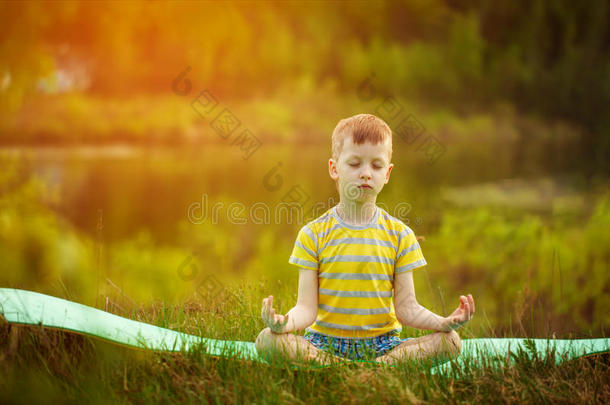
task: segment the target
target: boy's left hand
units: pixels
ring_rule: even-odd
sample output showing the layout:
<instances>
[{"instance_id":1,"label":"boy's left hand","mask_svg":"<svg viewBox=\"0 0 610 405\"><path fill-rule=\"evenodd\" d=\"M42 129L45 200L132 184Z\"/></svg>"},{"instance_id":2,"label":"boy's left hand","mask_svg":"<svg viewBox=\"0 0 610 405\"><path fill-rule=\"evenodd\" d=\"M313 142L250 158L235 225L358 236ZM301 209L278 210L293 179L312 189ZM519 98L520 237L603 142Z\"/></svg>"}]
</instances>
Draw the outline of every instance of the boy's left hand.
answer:
<instances>
[{"instance_id":1,"label":"boy's left hand","mask_svg":"<svg viewBox=\"0 0 610 405\"><path fill-rule=\"evenodd\" d=\"M446 331L458 329L470 320L475 312L475 308L474 301L471 294L468 294L468 296L460 296L460 303L457 309L450 315L446 319L445 327Z\"/></svg>"}]
</instances>

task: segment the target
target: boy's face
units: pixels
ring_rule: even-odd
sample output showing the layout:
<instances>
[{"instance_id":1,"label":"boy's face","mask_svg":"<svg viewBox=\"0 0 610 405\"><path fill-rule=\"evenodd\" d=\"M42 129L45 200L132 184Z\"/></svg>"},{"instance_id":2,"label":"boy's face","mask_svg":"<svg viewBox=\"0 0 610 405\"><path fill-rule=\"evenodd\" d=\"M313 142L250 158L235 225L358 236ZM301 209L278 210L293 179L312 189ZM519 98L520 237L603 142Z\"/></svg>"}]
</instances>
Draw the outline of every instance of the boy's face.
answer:
<instances>
[{"instance_id":1,"label":"boy's face","mask_svg":"<svg viewBox=\"0 0 610 405\"><path fill-rule=\"evenodd\" d=\"M364 202L370 200L374 201L377 195L388 182L393 165L389 161L390 139L386 139L385 143L379 143L375 145L369 142L358 145L353 143L352 136L347 136L344 141L342 150L336 162L331 158L329 162L329 173L331 178L337 182L342 202L347 200Z\"/></svg>"}]
</instances>

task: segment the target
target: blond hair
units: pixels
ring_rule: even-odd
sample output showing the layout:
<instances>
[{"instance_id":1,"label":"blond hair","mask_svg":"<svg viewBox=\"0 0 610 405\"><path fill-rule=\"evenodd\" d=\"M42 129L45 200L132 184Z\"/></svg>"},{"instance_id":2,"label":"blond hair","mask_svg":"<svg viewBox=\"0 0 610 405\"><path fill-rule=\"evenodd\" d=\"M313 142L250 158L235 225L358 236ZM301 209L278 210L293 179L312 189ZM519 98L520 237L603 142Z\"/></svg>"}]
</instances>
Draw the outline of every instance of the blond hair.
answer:
<instances>
[{"instance_id":1,"label":"blond hair","mask_svg":"<svg viewBox=\"0 0 610 405\"><path fill-rule=\"evenodd\" d=\"M371 114L358 114L351 117L340 120L333 132L331 140L332 148L332 158L337 161L341 153L344 141L347 136L351 135L354 144L362 144L368 141L375 145L379 143L383 143L389 138L390 143L389 154L389 160L391 160L392 152L392 132L389 126L383 120L376 116Z\"/></svg>"}]
</instances>

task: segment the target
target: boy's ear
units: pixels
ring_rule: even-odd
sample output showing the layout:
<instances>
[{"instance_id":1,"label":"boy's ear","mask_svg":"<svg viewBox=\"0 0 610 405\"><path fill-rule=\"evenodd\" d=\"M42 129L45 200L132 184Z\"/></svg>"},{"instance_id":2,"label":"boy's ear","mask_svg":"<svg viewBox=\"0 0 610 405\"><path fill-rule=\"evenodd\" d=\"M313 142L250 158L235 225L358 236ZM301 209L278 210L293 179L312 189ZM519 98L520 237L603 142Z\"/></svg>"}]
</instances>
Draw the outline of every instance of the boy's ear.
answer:
<instances>
[{"instance_id":1,"label":"boy's ear","mask_svg":"<svg viewBox=\"0 0 610 405\"><path fill-rule=\"evenodd\" d=\"M390 164L387 171L385 178L385 180L384 184L387 184L389 182L390 174L394 166L393 164Z\"/></svg>"},{"instance_id":2,"label":"boy's ear","mask_svg":"<svg viewBox=\"0 0 610 405\"><path fill-rule=\"evenodd\" d=\"M330 176L333 180L337 180L338 178L338 174L336 166L336 162L331 158L330 160L329 158L329 172Z\"/></svg>"}]
</instances>

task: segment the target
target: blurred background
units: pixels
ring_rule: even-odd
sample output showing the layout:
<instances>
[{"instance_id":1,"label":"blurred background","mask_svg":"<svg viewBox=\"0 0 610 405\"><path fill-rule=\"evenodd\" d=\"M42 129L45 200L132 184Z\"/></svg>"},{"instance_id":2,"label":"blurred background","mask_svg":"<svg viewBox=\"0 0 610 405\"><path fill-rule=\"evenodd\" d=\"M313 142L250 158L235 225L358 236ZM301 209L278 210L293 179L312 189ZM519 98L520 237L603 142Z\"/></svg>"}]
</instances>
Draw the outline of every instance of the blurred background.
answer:
<instances>
[{"instance_id":1,"label":"blurred background","mask_svg":"<svg viewBox=\"0 0 610 405\"><path fill-rule=\"evenodd\" d=\"M610 165L610 6L607 1L410 1L364 2L159 2L155 1L95 2L0 2L0 286L29 289L120 312L145 303L197 301L205 305L228 291L249 296L255 317L262 297L273 294L284 312L296 303L298 270L287 262L299 228L339 200L327 171L331 133L339 119L364 112L380 115L394 130L393 176L377 201L424 238L420 243L429 265L414 274L419 303L444 316L454 311L460 294L473 293L478 312L471 324L489 335L566 336L604 336L610 324ZM277 205L296 202L304 217L275 216Z\"/></svg>"}]
</instances>

